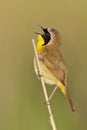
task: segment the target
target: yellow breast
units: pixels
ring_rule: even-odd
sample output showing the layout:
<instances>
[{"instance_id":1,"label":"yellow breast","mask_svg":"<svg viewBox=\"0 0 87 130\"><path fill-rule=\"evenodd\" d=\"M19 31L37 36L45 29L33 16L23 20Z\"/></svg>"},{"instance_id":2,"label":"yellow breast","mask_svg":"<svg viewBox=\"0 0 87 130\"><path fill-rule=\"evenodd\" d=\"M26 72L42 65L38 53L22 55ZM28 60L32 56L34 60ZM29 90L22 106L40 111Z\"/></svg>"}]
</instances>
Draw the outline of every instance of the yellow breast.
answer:
<instances>
[{"instance_id":1,"label":"yellow breast","mask_svg":"<svg viewBox=\"0 0 87 130\"><path fill-rule=\"evenodd\" d=\"M44 46L44 40L42 36L40 35L38 35L38 40L37 47L37 51L38 53L42 51L44 48L43 44Z\"/></svg>"}]
</instances>

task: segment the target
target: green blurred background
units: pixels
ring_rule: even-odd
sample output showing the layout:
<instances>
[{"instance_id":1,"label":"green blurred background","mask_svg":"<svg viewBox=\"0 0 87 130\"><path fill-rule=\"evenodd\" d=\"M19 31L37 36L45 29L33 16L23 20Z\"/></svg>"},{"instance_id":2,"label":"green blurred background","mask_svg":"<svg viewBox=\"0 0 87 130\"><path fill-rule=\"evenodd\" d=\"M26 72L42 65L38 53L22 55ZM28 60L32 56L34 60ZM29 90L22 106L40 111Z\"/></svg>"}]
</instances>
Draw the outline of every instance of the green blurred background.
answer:
<instances>
[{"instance_id":1,"label":"green blurred background","mask_svg":"<svg viewBox=\"0 0 87 130\"><path fill-rule=\"evenodd\" d=\"M69 70L68 81L68 86L76 108L76 112L74 113L71 111L66 99L58 89L51 101L51 105L55 118L56 123L59 130L87 130L87 70L87 57L86 59L87 53L87 0L52 0L54 1L48 0L24 0L26 1L20 0L1 0L0 3L0 130L52 130L49 121L48 112L45 104L44 103L44 97L40 81L37 78L34 72L33 67L33 58L34 54L31 39L36 38L33 33L35 31L40 31L37 25L41 25L45 27L52 27L58 29L61 35L62 43L61 49L67 65ZM47 87L48 93L50 93L54 87Z\"/></svg>"}]
</instances>

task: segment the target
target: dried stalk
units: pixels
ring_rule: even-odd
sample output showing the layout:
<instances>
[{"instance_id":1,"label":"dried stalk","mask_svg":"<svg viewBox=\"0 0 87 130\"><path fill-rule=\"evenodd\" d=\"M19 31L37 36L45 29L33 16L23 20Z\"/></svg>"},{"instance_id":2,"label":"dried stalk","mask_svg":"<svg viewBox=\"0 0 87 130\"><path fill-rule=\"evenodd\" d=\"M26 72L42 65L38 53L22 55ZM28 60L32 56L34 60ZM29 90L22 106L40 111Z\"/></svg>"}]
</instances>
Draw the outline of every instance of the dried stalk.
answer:
<instances>
[{"instance_id":1,"label":"dried stalk","mask_svg":"<svg viewBox=\"0 0 87 130\"><path fill-rule=\"evenodd\" d=\"M43 90L46 102L46 103L48 110L49 114L50 122L52 126L52 128L53 130L57 130L56 125L54 119L54 115L53 117L52 110L51 109L49 100L48 95L46 89L45 82L44 84L43 76L40 76L40 78ZM33 49L34 47L35 59L36 61L39 74L41 75L41 71L39 61L37 52L35 43L34 39L32 39Z\"/></svg>"}]
</instances>

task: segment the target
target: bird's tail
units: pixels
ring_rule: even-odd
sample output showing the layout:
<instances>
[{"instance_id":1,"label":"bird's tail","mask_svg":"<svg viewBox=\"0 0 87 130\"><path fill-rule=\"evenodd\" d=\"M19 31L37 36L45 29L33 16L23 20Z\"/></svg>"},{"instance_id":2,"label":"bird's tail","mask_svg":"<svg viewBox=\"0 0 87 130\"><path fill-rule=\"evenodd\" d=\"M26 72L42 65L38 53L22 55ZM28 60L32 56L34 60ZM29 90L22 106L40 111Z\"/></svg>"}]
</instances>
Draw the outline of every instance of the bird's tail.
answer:
<instances>
[{"instance_id":1,"label":"bird's tail","mask_svg":"<svg viewBox=\"0 0 87 130\"><path fill-rule=\"evenodd\" d=\"M59 80L57 83L57 85L65 96L66 96L71 107L71 109L74 113L75 109L74 106L69 93L68 88L63 85Z\"/></svg>"}]
</instances>

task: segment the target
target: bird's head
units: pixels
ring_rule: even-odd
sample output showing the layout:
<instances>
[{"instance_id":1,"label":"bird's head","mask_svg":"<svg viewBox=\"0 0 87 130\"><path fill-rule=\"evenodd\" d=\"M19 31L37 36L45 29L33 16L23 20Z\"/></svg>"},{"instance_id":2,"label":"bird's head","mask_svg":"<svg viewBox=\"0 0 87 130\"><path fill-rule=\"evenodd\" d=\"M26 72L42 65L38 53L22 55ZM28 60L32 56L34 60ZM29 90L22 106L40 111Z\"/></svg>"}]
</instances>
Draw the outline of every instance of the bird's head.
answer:
<instances>
[{"instance_id":1,"label":"bird's head","mask_svg":"<svg viewBox=\"0 0 87 130\"><path fill-rule=\"evenodd\" d=\"M34 32L37 34L38 34L38 42L37 47L39 50L44 48L44 47L52 44L56 44L58 47L60 44L60 37L59 33L56 29L50 28L44 28L41 26L39 27L42 29L43 33Z\"/></svg>"}]
</instances>

